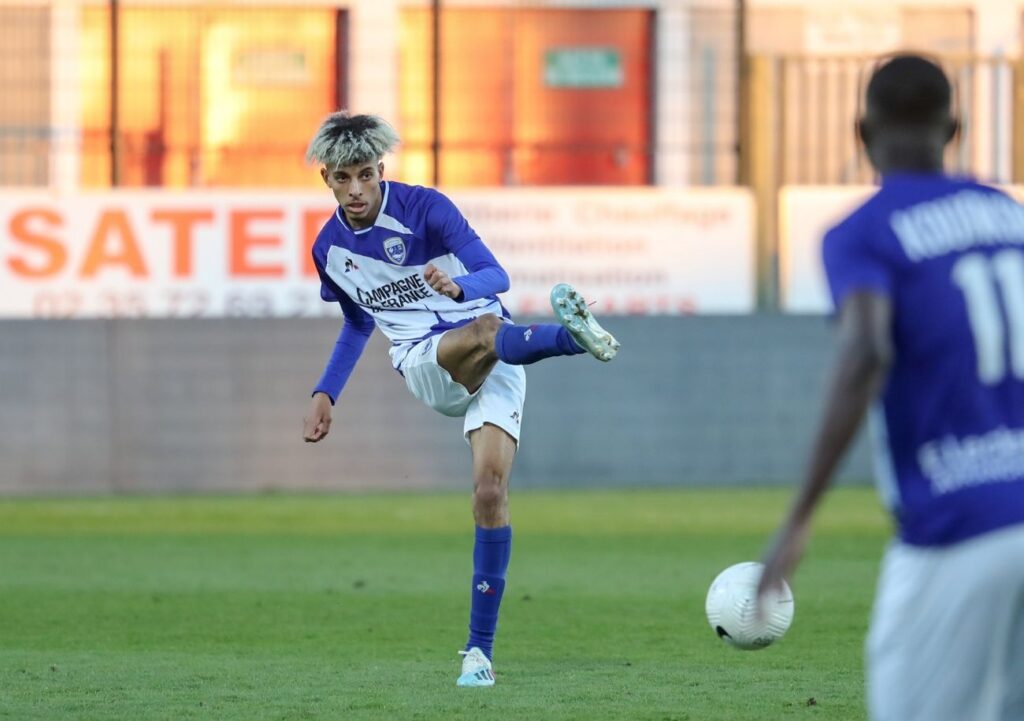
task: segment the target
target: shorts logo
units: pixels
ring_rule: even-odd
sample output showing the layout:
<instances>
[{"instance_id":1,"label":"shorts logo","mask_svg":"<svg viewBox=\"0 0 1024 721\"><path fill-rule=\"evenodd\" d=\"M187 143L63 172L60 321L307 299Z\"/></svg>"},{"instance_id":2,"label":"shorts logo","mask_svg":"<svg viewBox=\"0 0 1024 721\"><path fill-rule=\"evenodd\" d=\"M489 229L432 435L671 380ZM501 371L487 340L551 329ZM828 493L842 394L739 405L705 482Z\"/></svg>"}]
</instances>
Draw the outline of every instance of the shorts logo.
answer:
<instances>
[{"instance_id":1,"label":"shorts logo","mask_svg":"<svg viewBox=\"0 0 1024 721\"><path fill-rule=\"evenodd\" d=\"M514 412L510 416L512 420L516 422L516 424L519 424L521 420L520 412L518 411L512 411Z\"/></svg>"},{"instance_id":2,"label":"shorts logo","mask_svg":"<svg viewBox=\"0 0 1024 721\"><path fill-rule=\"evenodd\" d=\"M423 347L420 353L422 355L426 355L431 349L433 342L432 338L426 341L423 345Z\"/></svg>"},{"instance_id":3,"label":"shorts logo","mask_svg":"<svg viewBox=\"0 0 1024 721\"><path fill-rule=\"evenodd\" d=\"M406 258L407 254L405 243L401 237L392 237L385 240L383 244L384 250L387 256L394 264L401 265Z\"/></svg>"}]
</instances>

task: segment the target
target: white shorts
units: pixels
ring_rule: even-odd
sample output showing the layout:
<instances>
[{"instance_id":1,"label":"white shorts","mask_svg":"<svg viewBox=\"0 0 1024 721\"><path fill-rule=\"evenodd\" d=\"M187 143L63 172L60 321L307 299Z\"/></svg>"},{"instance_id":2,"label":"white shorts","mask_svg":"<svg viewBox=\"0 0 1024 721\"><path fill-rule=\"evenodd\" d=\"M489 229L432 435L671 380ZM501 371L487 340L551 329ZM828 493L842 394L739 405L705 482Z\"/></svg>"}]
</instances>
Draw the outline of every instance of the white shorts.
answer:
<instances>
[{"instance_id":1,"label":"white shorts","mask_svg":"<svg viewBox=\"0 0 1024 721\"><path fill-rule=\"evenodd\" d=\"M431 408L447 416L465 417L464 436L467 440L470 433L488 423L504 429L518 444L524 407L526 386L525 372L523 368L498 361L482 385L475 393L471 393L462 385L454 381L448 371L437 363L437 348L444 333L426 339L411 348L399 367L412 394Z\"/></svg>"},{"instance_id":2,"label":"white shorts","mask_svg":"<svg viewBox=\"0 0 1024 721\"><path fill-rule=\"evenodd\" d=\"M1024 717L1024 526L1017 525L944 548L922 548L895 542L888 548L883 562L867 644L868 703L871 721L1021 721Z\"/></svg>"}]
</instances>

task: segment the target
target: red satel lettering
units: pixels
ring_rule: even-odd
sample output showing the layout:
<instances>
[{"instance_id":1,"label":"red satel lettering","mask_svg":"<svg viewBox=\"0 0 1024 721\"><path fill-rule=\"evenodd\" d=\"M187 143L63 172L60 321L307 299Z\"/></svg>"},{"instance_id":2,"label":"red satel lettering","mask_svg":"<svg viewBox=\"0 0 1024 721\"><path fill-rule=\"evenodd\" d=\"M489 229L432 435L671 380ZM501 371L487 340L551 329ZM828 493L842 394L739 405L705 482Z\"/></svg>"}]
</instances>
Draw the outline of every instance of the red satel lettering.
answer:
<instances>
[{"instance_id":1,"label":"red satel lettering","mask_svg":"<svg viewBox=\"0 0 1024 721\"><path fill-rule=\"evenodd\" d=\"M124 210L109 210L103 212L89 242L81 270L81 277L93 277L106 267L122 267L135 277L145 277L148 273L134 232Z\"/></svg>"},{"instance_id":2,"label":"red satel lettering","mask_svg":"<svg viewBox=\"0 0 1024 721\"><path fill-rule=\"evenodd\" d=\"M173 232L173 273L175 277L189 277L193 271L194 227L200 223L208 223L213 221L213 211L205 210L169 209L167 210L154 210L151 214L151 219L155 222L166 222L170 224Z\"/></svg>"},{"instance_id":3,"label":"red satel lettering","mask_svg":"<svg viewBox=\"0 0 1024 721\"><path fill-rule=\"evenodd\" d=\"M9 226L11 240L30 248L41 256L35 263L24 257L11 257L7 262L9 268L17 275L30 278L40 278L56 275L65 267L67 260L67 252L59 239L46 231L57 231L63 226L63 219L58 212L45 208L27 208L12 216ZM34 227L39 225L45 228Z\"/></svg>"},{"instance_id":4,"label":"red satel lettering","mask_svg":"<svg viewBox=\"0 0 1024 721\"><path fill-rule=\"evenodd\" d=\"M326 220L330 218L333 211L327 208L326 210L307 210L303 212L302 241L299 245L301 256L300 268L302 277L316 277L317 273L311 251L319 232Z\"/></svg>"},{"instance_id":5,"label":"red satel lettering","mask_svg":"<svg viewBox=\"0 0 1024 721\"><path fill-rule=\"evenodd\" d=\"M237 210L230 213L229 228L230 247L229 256L229 271L231 275L242 277L282 277L284 273L283 265L279 263L256 264L249 257L250 251L255 248L281 247L282 243L280 234L268 234L256 235L249 225L255 221L281 221L284 213L279 210Z\"/></svg>"}]
</instances>

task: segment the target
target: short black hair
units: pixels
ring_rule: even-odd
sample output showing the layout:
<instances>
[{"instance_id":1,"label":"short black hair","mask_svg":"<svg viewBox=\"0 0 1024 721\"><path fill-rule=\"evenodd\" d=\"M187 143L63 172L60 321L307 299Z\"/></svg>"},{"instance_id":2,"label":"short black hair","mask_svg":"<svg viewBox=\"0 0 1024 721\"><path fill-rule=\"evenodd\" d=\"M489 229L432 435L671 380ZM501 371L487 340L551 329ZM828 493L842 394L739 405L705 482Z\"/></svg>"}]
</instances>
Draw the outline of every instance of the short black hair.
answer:
<instances>
[{"instance_id":1,"label":"short black hair","mask_svg":"<svg viewBox=\"0 0 1024 721\"><path fill-rule=\"evenodd\" d=\"M914 127L926 126L947 120L951 117L952 86L945 73L939 65L919 55L901 54L888 59L873 72L866 91L867 112L880 121L891 124Z\"/></svg>"}]
</instances>

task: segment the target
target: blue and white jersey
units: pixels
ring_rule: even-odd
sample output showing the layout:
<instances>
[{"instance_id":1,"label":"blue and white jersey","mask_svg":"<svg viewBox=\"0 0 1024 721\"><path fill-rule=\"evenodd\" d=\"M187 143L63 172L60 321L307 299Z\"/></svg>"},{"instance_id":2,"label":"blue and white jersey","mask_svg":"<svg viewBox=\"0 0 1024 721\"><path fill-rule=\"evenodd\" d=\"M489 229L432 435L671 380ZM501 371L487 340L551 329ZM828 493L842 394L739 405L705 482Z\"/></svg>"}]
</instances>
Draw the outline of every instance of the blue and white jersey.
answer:
<instances>
[{"instance_id":1,"label":"blue and white jersey","mask_svg":"<svg viewBox=\"0 0 1024 721\"><path fill-rule=\"evenodd\" d=\"M313 257L322 281L321 296L325 301L339 301L347 317L365 312L392 342L390 353L394 367L398 368L413 344L428 337L465 324L485 313L508 316L496 295L460 302L435 292L423 278L424 269L430 262L453 278L467 274L467 268L455 255L461 248L480 239L451 201L437 190L388 181L382 183L382 204L374 225L361 230L352 230L339 208L320 232L313 248Z\"/></svg>"},{"instance_id":2,"label":"blue and white jersey","mask_svg":"<svg viewBox=\"0 0 1024 721\"><path fill-rule=\"evenodd\" d=\"M836 309L854 291L867 290L887 295L892 302L895 360L873 419L880 488L898 523L900 536L906 543L928 546L945 545L1024 521L1024 207L1001 192L966 179L910 174L886 177L879 192L824 237L825 267Z\"/></svg>"}]
</instances>

